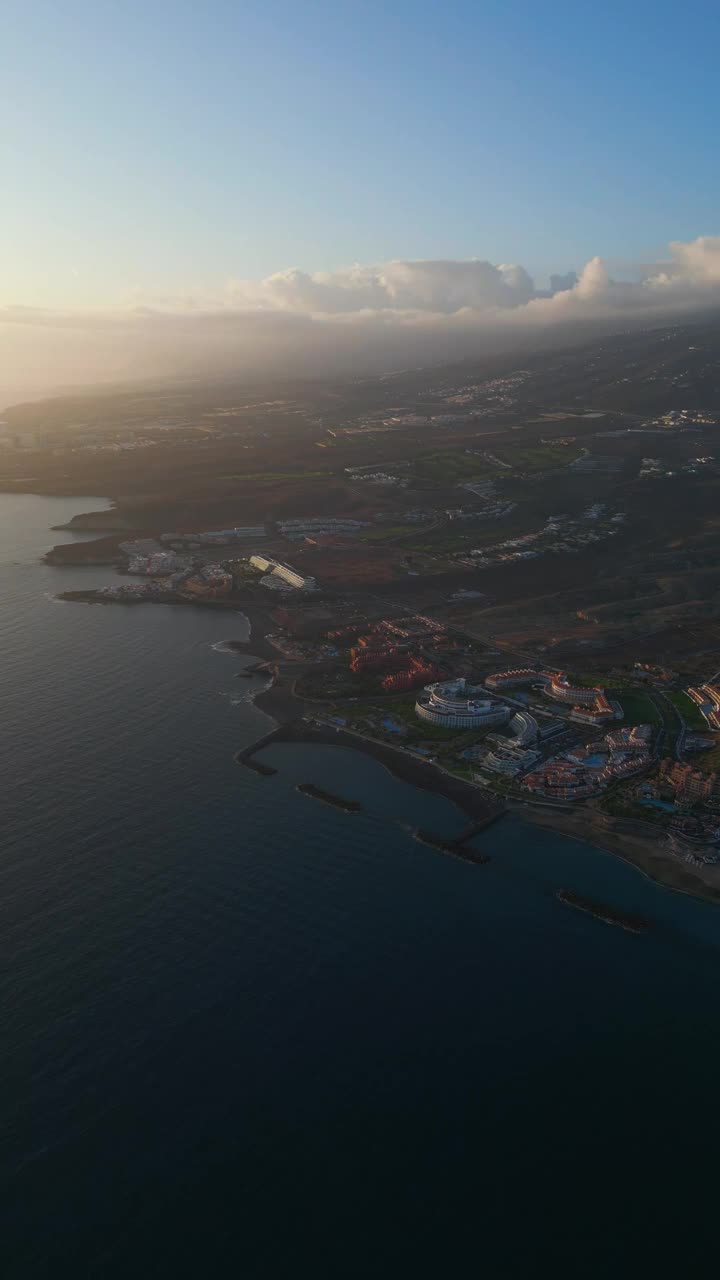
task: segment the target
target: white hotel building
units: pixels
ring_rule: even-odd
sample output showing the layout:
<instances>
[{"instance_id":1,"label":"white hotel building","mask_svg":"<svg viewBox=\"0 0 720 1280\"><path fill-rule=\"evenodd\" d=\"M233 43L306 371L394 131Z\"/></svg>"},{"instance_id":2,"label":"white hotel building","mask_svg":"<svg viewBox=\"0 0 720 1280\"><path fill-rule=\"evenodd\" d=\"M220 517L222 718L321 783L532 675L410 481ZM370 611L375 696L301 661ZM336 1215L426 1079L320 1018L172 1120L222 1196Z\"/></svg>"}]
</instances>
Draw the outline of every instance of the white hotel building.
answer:
<instances>
[{"instance_id":1,"label":"white hotel building","mask_svg":"<svg viewBox=\"0 0 720 1280\"><path fill-rule=\"evenodd\" d=\"M249 563L256 569L267 574L261 581L266 586L278 587L284 584L293 589L311 591L316 589L316 583L313 577L301 575L290 567L280 562L260 554L255 554L250 557Z\"/></svg>"},{"instance_id":2,"label":"white hotel building","mask_svg":"<svg viewBox=\"0 0 720 1280\"><path fill-rule=\"evenodd\" d=\"M449 728L472 728L480 730L507 723L512 714L511 709L485 696L480 698L474 695L485 692L478 686L467 686L465 679L432 684L423 689L416 702L415 711L418 718L438 726Z\"/></svg>"}]
</instances>

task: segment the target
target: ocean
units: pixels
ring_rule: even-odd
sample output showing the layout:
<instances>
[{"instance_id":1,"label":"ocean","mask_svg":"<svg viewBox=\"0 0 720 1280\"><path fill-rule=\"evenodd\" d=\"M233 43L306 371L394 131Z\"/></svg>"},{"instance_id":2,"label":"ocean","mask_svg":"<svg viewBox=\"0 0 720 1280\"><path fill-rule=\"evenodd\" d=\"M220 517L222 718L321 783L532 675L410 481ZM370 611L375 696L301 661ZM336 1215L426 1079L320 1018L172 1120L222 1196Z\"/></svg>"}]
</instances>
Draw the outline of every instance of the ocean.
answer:
<instances>
[{"instance_id":1,"label":"ocean","mask_svg":"<svg viewBox=\"0 0 720 1280\"><path fill-rule=\"evenodd\" d=\"M347 749L277 744L263 755L279 772L264 778L233 763L233 753L273 727L250 699L264 681L235 678L252 660L227 651L222 642L248 634L243 616L160 606L91 606L57 602L55 592L107 583L111 569L53 569L38 559L61 536L49 528L104 501L0 495L0 689L3 733L1 870L0 1253L3 1277L366 1276L474 1273L527 1277L553 1267L573 1276L642 1275L675 1265L694 1275L713 1270L718 1139L720 909L658 887L614 856L507 818L476 839L493 861L478 868L414 841L410 824L456 833L467 820L450 802L396 780L379 763ZM553 896L562 885L649 917L662 927L657 936L635 936L563 906ZM297 793L305 780L364 802L361 814L347 814Z\"/></svg>"}]
</instances>

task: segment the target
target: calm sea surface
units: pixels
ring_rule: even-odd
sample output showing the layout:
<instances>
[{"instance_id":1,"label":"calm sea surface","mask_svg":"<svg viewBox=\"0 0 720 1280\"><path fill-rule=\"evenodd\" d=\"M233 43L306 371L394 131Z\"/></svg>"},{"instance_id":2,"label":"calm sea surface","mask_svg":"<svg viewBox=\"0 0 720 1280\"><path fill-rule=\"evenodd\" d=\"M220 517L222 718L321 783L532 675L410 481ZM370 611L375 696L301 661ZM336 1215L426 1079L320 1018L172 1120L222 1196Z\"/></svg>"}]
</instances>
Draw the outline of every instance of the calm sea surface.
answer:
<instances>
[{"instance_id":1,"label":"calm sea surface","mask_svg":"<svg viewBox=\"0 0 720 1280\"><path fill-rule=\"evenodd\" d=\"M611 855L507 820L480 839L494 861L483 869L460 863L414 841L405 828L411 821L451 833L466 821L450 803L396 781L378 763L342 749L277 745L265 755L280 771L267 779L232 764L232 753L272 727L248 698L260 682L235 679L242 661L218 643L245 635L243 618L190 609L71 605L53 601L55 591L109 581L110 569L50 569L38 557L61 536L49 527L104 502L0 495L0 709L3 740L0 866L0 1273L4 1277L313 1276L541 1276L551 1266L568 1275L714 1274L720 1116L720 910L658 888ZM647 915L664 925L662 938L635 937L557 904L552 892L563 884ZM318 781L365 802L362 814L347 815L296 793L299 781Z\"/></svg>"}]
</instances>

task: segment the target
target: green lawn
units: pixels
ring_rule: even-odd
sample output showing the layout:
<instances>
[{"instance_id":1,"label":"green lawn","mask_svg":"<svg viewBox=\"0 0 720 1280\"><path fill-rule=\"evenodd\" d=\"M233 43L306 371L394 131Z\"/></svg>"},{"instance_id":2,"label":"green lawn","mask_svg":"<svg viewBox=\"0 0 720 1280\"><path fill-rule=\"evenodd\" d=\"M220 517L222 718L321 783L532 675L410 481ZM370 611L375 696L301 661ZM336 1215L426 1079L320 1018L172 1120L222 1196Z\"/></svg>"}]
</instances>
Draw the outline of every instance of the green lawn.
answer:
<instances>
[{"instance_id":1,"label":"green lawn","mask_svg":"<svg viewBox=\"0 0 720 1280\"><path fill-rule=\"evenodd\" d=\"M446 729L441 726L436 726L420 720L415 713L416 693L406 697L390 697L385 705L376 707L375 710L380 714L391 717L405 724L421 738L430 741L446 742L458 738L461 733L456 729Z\"/></svg>"},{"instance_id":2,"label":"green lawn","mask_svg":"<svg viewBox=\"0 0 720 1280\"><path fill-rule=\"evenodd\" d=\"M657 810L641 804L619 790L610 790L599 800L598 805L600 809L614 817L636 819L646 822L659 824L664 822L663 815Z\"/></svg>"},{"instance_id":3,"label":"green lawn","mask_svg":"<svg viewBox=\"0 0 720 1280\"><path fill-rule=\"evenodd\" d=\"M602 673L589 673L577 674L573 672L570 677L571 683L578 688L593 688L597 687L606 688L609 683ZM617 681L612 681L613 687L620 687Z\"/></svg>"},{"instance_id":4,"label":"green lawn","mask_svg":"<svg viewBox=\"0 0 720 1280\"><path fill-rule=\"evenodd\" d=\"M684 721L691 730L703 731L708 728L707 724L697 705L693 701L684 691L677 691L666 694L669 699L677 709Z\"/></svg>"},{"instance_id":5,"label":"green lawn","mask_svg":"<svg viewBox=\"0 0 720 1280\"><path fill-rule=\"evenodd\" d=\"M501 460L508 463L516 470L528 473L537 473L547 470L568 465L581 455L581 448L568 445L549 445L516 449L500 449L491 451Z\"/></svg>"},{"instance_id":6,"label":"green lawn","mask_svg":"<svg viewBox=\"0 0 720 1280\"><path fill-rule=\"evenodd\" d=\"M459 526L455 525L455 532L450 528L438 529L436 534L430 534L430 540L414 543L408 549L422 551L428 554L454 554L479 549L537 530L538 522L521 509L497 520L480 520L469 527L467 522L463 521Z\"/></svg>"},{"instance_id":7,"label":"green lawn","mask_svg":"<svg viewBox=\"0 0 720 1280\"><path fill-rule=\"evenodd\" d=\"M654 726L660 725L662 718L655 705L646 693L639 692L620 691L617 698L623 709L625 725L633 725L643 723L648 723Z\"/></svg>"},{"instance_id":8,"label":"green lawn","mask_svg":"<svg viewBox=\"0 0 720 1280\"><path fill-rule=\"evenodd\" d=\"M415 460L412 470L414 482L421 485L439 485L454 484L460 480L484 478L497 478L498 470L482 458L466 454L459 448L455 451L439 452L422 455Z\"/></svg>"},{"instance_id":9,"label":"green lawn","mask_svg":"<svg viewBox=\"0 0 720 1280\"><path fill-rule=\"evenodd\" d=\"M472 781L472 769L468 766L459 767L446 765L442 762L444 768L447 768L450 773L465 781Z\"/></svg>"},{"instance_id":10,"label":"green lawn","mask_svg":"<svg viewBox=\"0 0 720 1280\"><path fill-rule=\"evenodd\" d=\"M416 694L399 697L390 695L383 701L338 705L334 712L352 722L370 716L381 722L385 717L407 725L410 732L407 738L402 738L403 743L425 741L447 744L452 742L454 748L462 749L478 738L477 731L444 728L420 720L415 713Z\"/></svg>"},{"instance_id":11,"label":"green lawn","mask_svg":"<svg viewBox=\"0 0 720 1280\"><path fill-rule=\"evenodd\" d=\"M617 690L637 690L637 685L628 674L627 678L602 672L588 672L577 674L573 672L571 676L572 683L578 687L585 688L600 687L606 689L611 688Z\"/></svg>"},{"instance_id":12,"label":"green lawn","mask_svg":"<svg viewBox=\"0 0 720 1280\"><path fill-rule=\"evenodd\" d=\"M420 456L413 465L413 475L416 483L437 485L452 484L460 480L476 478L498 479L503 474L510 476L510 471L505 471L480 456L474 456L459 449L455 451L441 451ZM572 446L549 445L523 448L489 448L489 452L508 465L513 471L534 474L547 470L568 465L580 456L581 448Z\"/></svg>"}]
</instances>

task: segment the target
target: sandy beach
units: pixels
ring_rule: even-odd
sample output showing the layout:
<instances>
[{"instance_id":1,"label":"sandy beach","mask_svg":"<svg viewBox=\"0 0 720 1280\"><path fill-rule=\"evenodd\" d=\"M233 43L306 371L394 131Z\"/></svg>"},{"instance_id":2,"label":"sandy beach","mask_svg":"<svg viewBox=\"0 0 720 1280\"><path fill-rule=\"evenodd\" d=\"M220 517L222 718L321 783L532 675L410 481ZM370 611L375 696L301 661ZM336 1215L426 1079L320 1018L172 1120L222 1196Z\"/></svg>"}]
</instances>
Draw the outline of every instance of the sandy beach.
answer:
<instances>
[{"instance_id":1,"label":"sandy beach","mask_svg":"<svg viewBox=\"0 0 720 1280\"><path fill-rule=\"evenodd\" d=\"M512 805L513 813L524 821L537 826L542 826L559 834L583 841L620 857L663 886L714 902L720 902L720 866L694 866L684 862L669 850L658 835L646 836L622 829L620 824L587 810L572 812L562 812L521 804Z\"/></svg>"}]
</instances>

